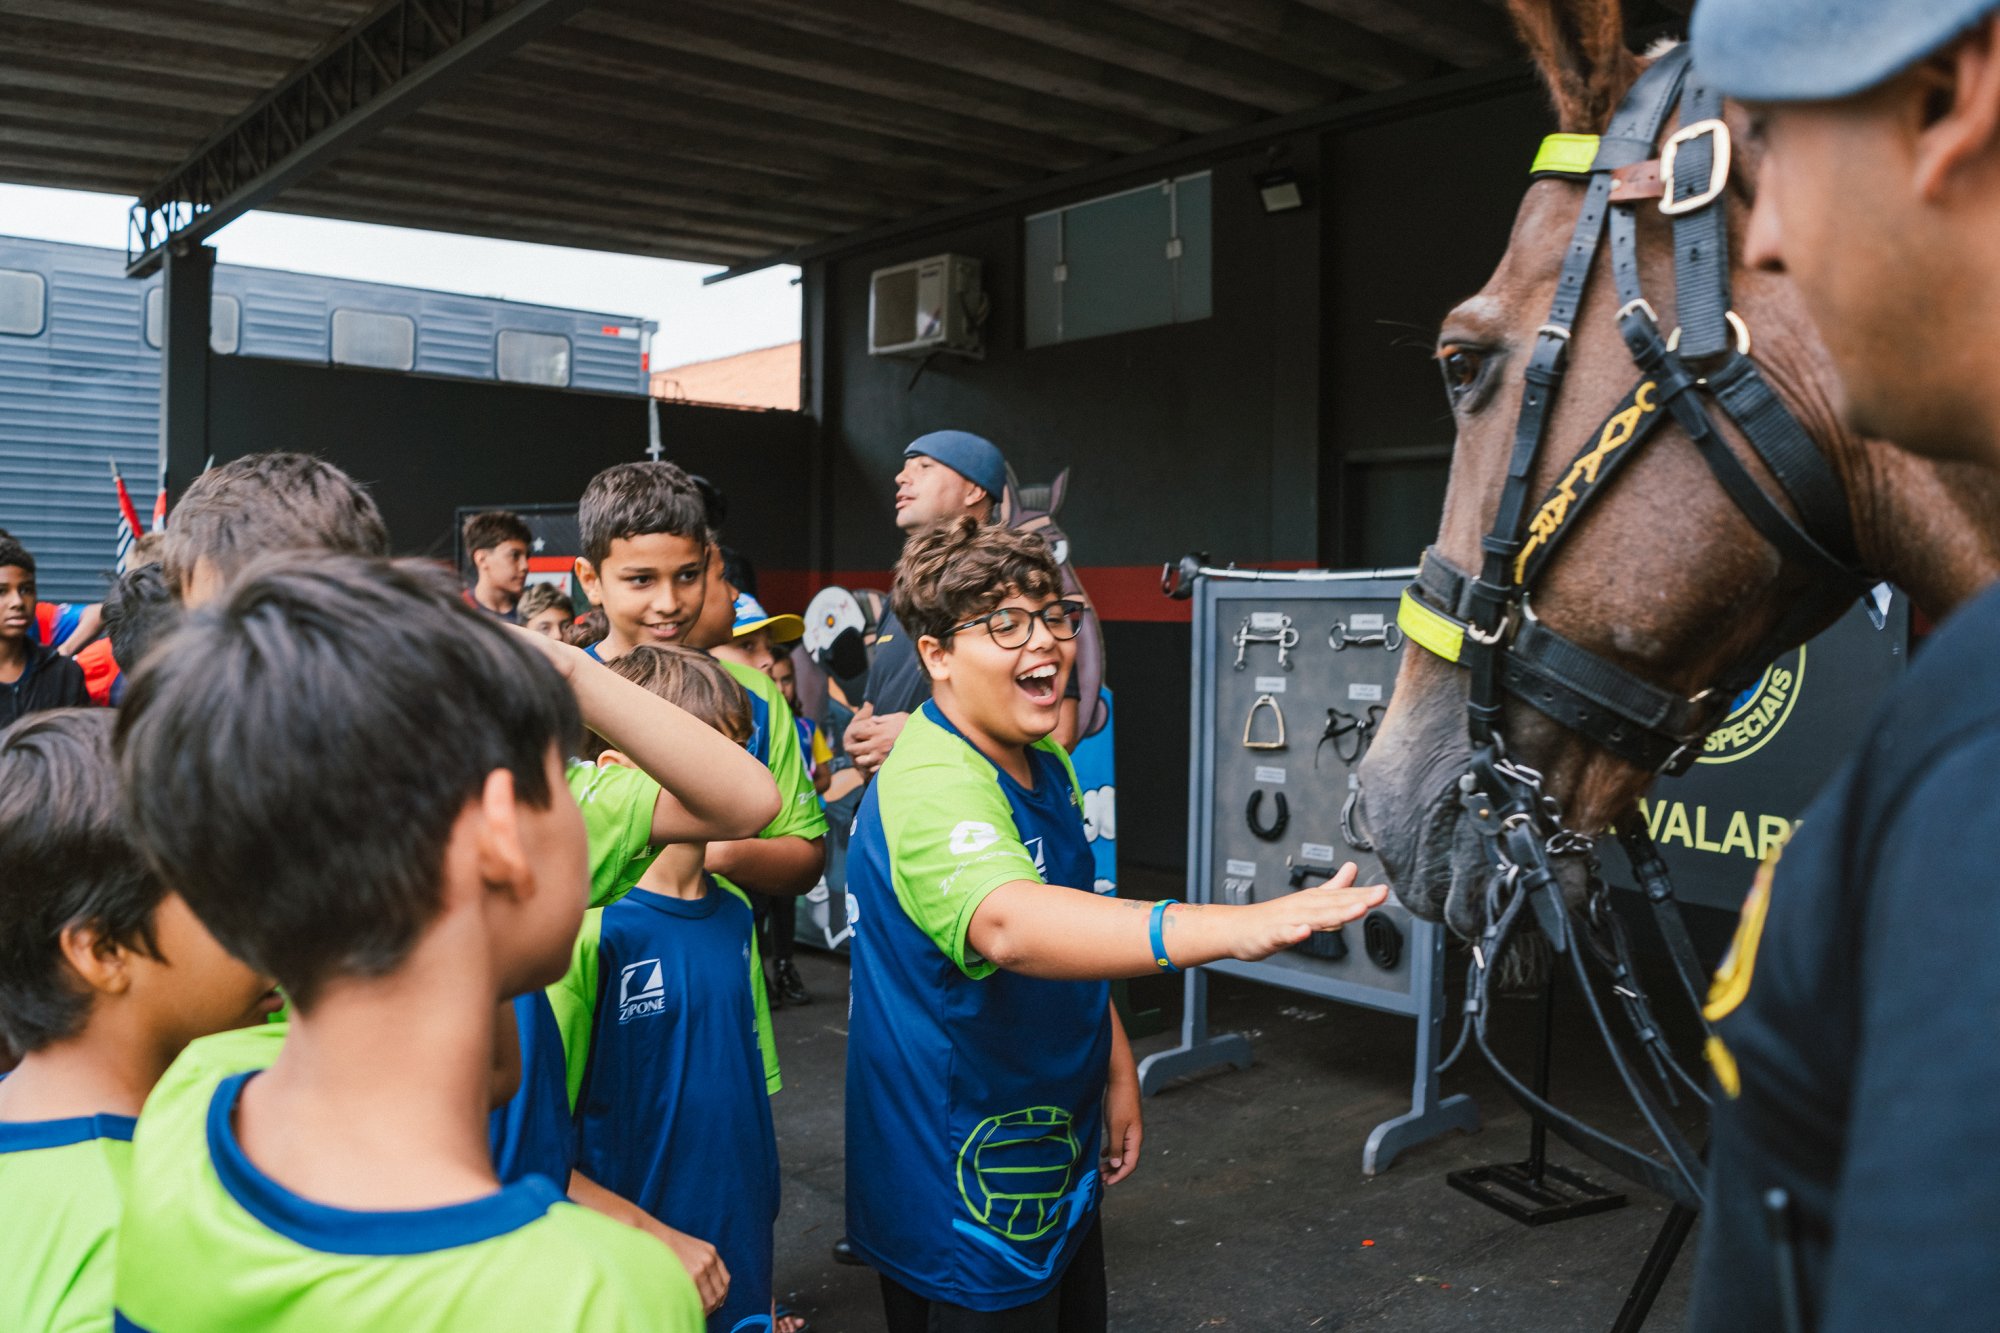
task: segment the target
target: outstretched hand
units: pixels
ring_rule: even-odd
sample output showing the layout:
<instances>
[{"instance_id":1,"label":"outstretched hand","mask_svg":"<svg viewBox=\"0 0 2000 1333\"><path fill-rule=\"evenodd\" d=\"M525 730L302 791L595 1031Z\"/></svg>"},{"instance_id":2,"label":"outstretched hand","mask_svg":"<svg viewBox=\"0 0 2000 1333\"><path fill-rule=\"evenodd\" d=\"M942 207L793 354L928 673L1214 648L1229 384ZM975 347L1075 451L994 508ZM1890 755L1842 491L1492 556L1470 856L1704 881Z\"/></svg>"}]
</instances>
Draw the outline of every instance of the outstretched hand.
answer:
<instances>
[{"instance_id":1,"label":"outstretched hand","mask_svg":"<svg viewBox=\"0 0 2000 1333\"><path fill-rule=\"evenodd\" d=\"M1359 866L1349 861L1328 881L1241 910L1243 928L1231 956L1244 961L1256 961L1306 941L1314 932L1336 930L1385 901L1387 885L1355 886Z\"/></svg>"}]
</instances>

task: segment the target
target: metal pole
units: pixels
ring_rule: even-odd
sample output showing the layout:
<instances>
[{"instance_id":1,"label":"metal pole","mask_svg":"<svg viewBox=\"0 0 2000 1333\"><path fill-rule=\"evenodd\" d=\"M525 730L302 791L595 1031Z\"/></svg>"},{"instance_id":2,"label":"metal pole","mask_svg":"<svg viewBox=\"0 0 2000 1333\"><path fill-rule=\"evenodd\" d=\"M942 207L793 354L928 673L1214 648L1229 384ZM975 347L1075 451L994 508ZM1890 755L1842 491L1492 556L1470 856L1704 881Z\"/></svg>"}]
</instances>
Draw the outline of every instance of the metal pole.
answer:
<instances>
[{"instance_id":1,"label":"metal pole","mask_svg":"<svg viewBox=\"0 0 2000 1333\"><path fill-rule=\"evenodd\" d=\"M200 245L177 245L168 251L163 267L160 396L160 467L169 494L178 496L200 472L211 453L209 438L209 386L210 318L215 249Z\"/></svg>"}]
</instances>

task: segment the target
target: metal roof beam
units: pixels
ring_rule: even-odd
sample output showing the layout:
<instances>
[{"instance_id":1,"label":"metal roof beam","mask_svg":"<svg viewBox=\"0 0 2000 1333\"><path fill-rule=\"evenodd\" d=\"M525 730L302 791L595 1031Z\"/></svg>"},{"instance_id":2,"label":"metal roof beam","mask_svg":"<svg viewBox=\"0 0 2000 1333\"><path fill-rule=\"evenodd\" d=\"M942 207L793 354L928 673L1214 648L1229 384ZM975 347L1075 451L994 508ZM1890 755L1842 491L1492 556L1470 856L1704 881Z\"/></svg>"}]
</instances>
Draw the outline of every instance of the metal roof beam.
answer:
<instances>
[{"instance_id":1,"label":"metal roof beam","mask_svg":"<svg viewBox=\"0 0 2000 1333\"><path fill-rule=\"evenodd\" d=\"M128 275L141 277L156 270L169 246L194 245L421 105L425 100L475 73L583 9L589 0L516 0L511 6L491 0L389 0L225 127L133 205L127 239Z\"/></svg>"}]
</instances>

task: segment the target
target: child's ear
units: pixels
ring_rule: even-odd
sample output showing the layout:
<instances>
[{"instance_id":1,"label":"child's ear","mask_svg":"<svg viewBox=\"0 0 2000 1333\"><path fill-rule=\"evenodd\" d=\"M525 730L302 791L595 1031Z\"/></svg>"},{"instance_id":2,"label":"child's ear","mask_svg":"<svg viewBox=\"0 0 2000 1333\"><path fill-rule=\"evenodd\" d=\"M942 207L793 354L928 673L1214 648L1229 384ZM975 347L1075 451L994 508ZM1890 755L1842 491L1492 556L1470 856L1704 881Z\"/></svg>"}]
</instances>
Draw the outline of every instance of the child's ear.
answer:
<instances>
[{"instance_id":1,"label":"child's ear","mask_svg":"<svg viewBox=\"0 0 2000 1333\"><path fill-rule=\"evenodd\" d=\"M921 661L928 675L934 682L948 680L950 676L950 651L938 637L925 634L917 640L916 647Z\"/></svg>"},{"instance_id":2,"label":"child's ear","mask_svg":"<svg viewBox=\"0 0 2000 1333\"><path fill-rule=\"evenodd\" d=\"M532 872L521 835L518 797L512 772L502 767L488 773L473 809L466 811L478 817L467 822L462 816L459 828L454 830L454 839L469 827L474 840L471 850L480 885L513 895L532 880Z\"/></svg>"},{"instance_id":3,"label":"child's ear","mask_svg":"<svg viewBox=\"0 0 2000 1333\"><path fill-rule=\"evenodd\" d=\"M59 949L70 970L93 992L108 995L124 994L131 985L131 949L104 932L95 922L72 922L61 930L58 939Z\"/></svg>"},{"instance_id":4,"label":"child's ear","mask_svg":"<svg viewBox=\"0 0 2000 1333\"><path fill-rule=\"evenodd\" d=\"M573 573L587 600L593 606L602 606L599 574L594 564L584 557L578 557L574 562Z\"/></svg>"},{"instance_id":5,"label":"child's ear","mask_svg":"<svg viewBox=\"0 0 2000 1333\"><path fill-rule=\"evenodd\" d=\"M623 753L614 749L607 749L598 756L597 764L600 768L612 766L637 769L638 765Z\"/></svg>"}]
</instances>

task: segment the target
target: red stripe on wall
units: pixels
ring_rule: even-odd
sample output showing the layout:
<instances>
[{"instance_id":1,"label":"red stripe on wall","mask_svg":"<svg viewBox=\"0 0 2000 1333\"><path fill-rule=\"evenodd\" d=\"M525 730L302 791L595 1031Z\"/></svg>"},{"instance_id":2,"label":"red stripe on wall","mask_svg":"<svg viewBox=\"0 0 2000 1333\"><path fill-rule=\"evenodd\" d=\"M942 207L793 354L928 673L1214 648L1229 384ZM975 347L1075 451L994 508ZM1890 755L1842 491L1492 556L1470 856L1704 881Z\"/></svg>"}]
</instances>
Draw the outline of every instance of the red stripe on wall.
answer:
<instances>
[{"instance_id":1,"label":"red stripe on wall","mask_svg":"<svg viewBox=\"0 0 2000 1333\"><path fill-rule=\"evenodd\" d=\"M1121 622L1187 623L1191 616L1191 603L1169 599L1161 590L1162 569L1159 565L1078 567L1077 572L1103 620ZM889 570L845 570L822 575L802 570L758 570L760 599L769 611L802 611L816 591L827 586L889 590L893 579ZM1247 567L1275 569L1298 569L1312 567L1309 561L1277 561Z\"/></svg>"},{"instance_id":2,"label":"red stripe on wall","mask_svg":"<svg viewBox=\"0 0 2000 1333\"><path fill-rule=\"evenodd\" d=\"M548 573L569 572L573 567L575 558L567 556L538 556L530 555L528 565L530 573Z\"/></svg>"}]
</instances>

